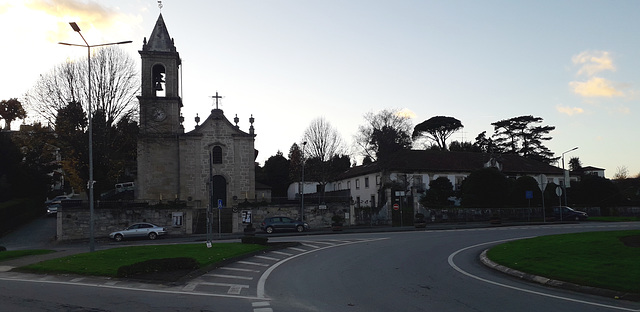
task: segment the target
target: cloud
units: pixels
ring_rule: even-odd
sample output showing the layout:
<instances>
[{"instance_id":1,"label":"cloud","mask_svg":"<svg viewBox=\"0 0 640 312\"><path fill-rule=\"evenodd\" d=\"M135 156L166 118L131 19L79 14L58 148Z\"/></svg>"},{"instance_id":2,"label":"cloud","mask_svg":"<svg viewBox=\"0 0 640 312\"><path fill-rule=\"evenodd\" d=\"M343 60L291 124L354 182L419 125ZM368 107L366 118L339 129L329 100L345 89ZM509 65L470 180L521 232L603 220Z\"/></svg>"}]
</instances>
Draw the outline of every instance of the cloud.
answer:
<instances>
[{"instance_id":1,"label":"cloud","mask_svg":"<svg viewBox=\"0 0 640 312\"><path fill-rule=\"evenodd\" d=\"M606 70L615 71L616 69L610 56L608 51L584 51L579 54L572 57L572 61L575 65L579 65L581 66L576 75L585 75L590 77L598 73Z\"/></svg>"},{"instance_id":2,"label":"cloud","mask_svg":"<svg viewBox=\"0 0 640 312\"><path fill-rule=\"evenodd\" d=\"M582 108L576 107L563 107L558 105L557 107L556 105L556 110L561 113L566 114L570 116L577 114L581 114L585 112L584 111Z\"/></svg>"},{"instance_id":3,"label":"cloud","mask_svg":"<svg viewBox=\"0 0 640 312\"><path fill-rule=\"evenodd\" d=\"M70 32L69 22L73 21L77 22L85 34L94 29L113 29L121 18L121 14L111 8L103 6L97 1L61 0L52 1L48 0L33 0L25 3L24 6L31 10L41 12L56 19L56 26L51 27L47 34L47 39L52 42L56 42L69 36Z\"/></svg>"},{"instance_id":4,"label":"cloud","mask_svg":"<svg viewBox=\"0 0 640 312\"><path fill-rule=\"evenodd\" d=\"M585 82L575 81L570 82L569 85L572 88L573 92L584 97L605 97L624 96L623 92L618 90L613 86L611 82L603 78L594 77Z\"/></svg>"}]
</instances>

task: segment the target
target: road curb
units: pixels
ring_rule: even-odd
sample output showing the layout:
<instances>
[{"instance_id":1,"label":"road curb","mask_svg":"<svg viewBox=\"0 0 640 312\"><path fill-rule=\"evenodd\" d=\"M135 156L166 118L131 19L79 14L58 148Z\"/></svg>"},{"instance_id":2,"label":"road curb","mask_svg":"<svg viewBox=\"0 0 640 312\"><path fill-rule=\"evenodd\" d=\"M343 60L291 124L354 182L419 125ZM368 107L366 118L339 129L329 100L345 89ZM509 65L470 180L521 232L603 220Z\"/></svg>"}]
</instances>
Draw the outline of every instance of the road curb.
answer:
<instances>
[{"instance_id":1,"label":"road curb","mask_svg":"<svg viewBox=\"0 0 640 312\"><path fill-rule=\"evenodd\" d=\"M606 297L631 301L640 301L640 294L622 292L606 289L580 285L576 284L552 279L527 273L504 266L494 262L487 257L488 249L486 249L478 256L481 263L490 268L500 272L523 280L540 284L545 286L557 288Z\"/></svg>"}]
</instances>

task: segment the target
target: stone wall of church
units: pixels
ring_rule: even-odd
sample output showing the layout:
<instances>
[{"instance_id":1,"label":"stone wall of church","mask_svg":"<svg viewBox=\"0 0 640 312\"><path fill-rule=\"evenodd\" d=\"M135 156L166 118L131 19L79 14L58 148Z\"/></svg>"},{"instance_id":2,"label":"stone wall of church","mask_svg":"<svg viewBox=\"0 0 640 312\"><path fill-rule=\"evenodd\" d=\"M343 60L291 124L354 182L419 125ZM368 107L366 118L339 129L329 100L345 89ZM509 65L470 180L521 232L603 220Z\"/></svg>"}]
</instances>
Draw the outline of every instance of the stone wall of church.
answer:
<instances>
[{"instance_id":1,"label":"stone wall of church","mask_svg":"<svg viewBox=\"0 0 640 312\"><path fill-rule=\"evenodd\" d=\"M222 150L222 163L212 165L210 174L223 176L227 182L226 189L226 202L228 207L234 204L234 196L239 200L246 198L253 199L255 195L254 136L239 134L238 129L231 125L220 112L219 118L211 118L204 124L191 133L181 136L180 147L181 162L180 173L180 199L187 200L192 206L207 207L209 199L209 178L210 173L209 154L215 146L220 146Z\"/></svg>"},{"instance_id":2,"label":"stone wall of church","mask_svg":"<svg viewBox=\"0 0 640 312\"><path fill-rule=\"evenodd\" d=\"M138 172L136 184L136 198L144 200L149 200L153 201L175 199L178 194L179 190L177 185L178 181L178 143L175 136L164 138L157 138L153 137L139 138L137 154L137 168Z\"/></svg>"}]
</instances>

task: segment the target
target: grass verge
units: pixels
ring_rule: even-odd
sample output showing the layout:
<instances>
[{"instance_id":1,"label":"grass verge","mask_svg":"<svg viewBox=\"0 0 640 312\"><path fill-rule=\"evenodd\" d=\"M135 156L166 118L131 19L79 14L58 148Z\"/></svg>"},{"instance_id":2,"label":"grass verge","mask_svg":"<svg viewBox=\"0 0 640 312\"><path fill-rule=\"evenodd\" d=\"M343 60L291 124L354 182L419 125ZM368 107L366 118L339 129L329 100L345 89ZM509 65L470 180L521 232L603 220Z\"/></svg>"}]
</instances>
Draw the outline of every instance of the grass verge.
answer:
<instances>
[{"instance_id":1,"label":"grass verge","mask_svg":"<svg viewBox=\"0 0 640 312\"><path fill-rule=\"evenodd\" d=\"M638 265L640 257L640 248L625 245L620 239L626 237L640 237L640 231L595 232L546 236L510 242L496 246L488 251L487 255L493 262L524 272L581 285L634 293L640 293L640 265Z\"/></svg>"},{"instance_id":2,"label":"grass verge","mask_svg":"<svg viewBox=\"0 0 640 312\"><path fill-rule=\"evenodd\" d=\"M11 259L18 258L26 256L37 255L46 254L54 252L54 250L45 250L39 249L41 250L24 250L4 251L0 252L0 261L3 261Z\"/></svg>"},{"instance_id":3,"label":"grass verge","mask_svg":"<svg viewBox=\"0 0 640 312\"><path fill-rule=\"evenodd\" d=\"M268 248L267 246L236 243L220 243L208 248L203 244L137 246L116 248L74 255L21 267L20 270L41 273L52 272L115 277L119 267L154 259L162 259L182 257L192 258L196 260L201 268L230 258Z\"/></svg>"}]
</instances>

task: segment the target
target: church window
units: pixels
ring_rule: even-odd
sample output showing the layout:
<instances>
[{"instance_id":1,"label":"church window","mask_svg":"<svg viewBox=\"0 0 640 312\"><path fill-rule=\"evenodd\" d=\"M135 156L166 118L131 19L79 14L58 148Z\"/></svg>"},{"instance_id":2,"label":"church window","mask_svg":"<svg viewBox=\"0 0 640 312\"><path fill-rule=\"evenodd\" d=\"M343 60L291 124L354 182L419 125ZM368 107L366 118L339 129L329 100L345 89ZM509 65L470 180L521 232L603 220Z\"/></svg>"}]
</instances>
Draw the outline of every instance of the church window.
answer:
<instances>
[{"instance_id":1,"label":"church window","mask_svg":"<svg viewBox=\"0 0 640 312\"><path fill-rule=\"evenodd\" d=\"M212 158L213 158L212 162L215 164L221 164L222 162L222 148L219 146L215 146L213 149Z\"/></svg>"}]
</instances>

